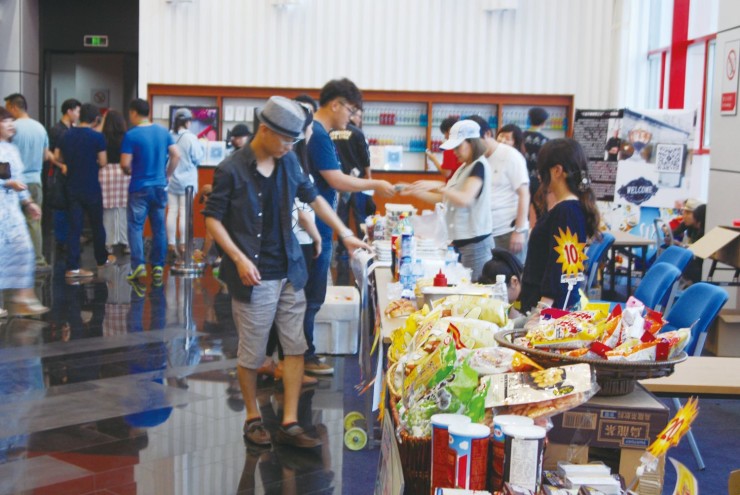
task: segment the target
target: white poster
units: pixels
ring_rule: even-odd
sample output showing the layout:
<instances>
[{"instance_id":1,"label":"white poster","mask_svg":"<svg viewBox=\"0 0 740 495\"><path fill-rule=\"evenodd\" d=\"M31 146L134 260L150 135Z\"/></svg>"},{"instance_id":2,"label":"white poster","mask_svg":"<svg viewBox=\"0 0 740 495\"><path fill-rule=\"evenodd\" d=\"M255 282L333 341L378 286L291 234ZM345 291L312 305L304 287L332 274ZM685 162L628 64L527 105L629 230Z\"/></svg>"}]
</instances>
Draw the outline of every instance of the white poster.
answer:
<instances>
[{"instance_id":1,"label":"white poster","mask_svg":"<svg viewBox=\"0 0 740 495\"><path fill-rule=\"evenodd\" d=\"M722 67L721 88L721 115L737 115L738 75L738 62L740 58L740 40L733 40L725 43L724 52L724 56L721 62Z\"/></svg>"}]
</instances>

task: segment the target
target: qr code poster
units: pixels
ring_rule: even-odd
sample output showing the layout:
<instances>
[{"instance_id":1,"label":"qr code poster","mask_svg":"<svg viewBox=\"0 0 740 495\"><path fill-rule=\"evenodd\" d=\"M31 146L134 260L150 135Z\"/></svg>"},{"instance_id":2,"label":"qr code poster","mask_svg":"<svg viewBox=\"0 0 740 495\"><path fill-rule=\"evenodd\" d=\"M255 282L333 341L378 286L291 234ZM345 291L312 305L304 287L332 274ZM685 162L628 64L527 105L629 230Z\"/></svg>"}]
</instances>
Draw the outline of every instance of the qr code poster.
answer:
<instances>
[{"instance_id":1,"label":"qr code poster","mask_svg":"<svg viewBox=\"0 0 740 495\"><path fill-rule=\"evenodd\" d=\"M656 147L655 161L656 171L659 173L664 173L679 174L683 173L686 155L686 149L685 145L679 144L657 144Z\"/></svg>"}]
</instances>

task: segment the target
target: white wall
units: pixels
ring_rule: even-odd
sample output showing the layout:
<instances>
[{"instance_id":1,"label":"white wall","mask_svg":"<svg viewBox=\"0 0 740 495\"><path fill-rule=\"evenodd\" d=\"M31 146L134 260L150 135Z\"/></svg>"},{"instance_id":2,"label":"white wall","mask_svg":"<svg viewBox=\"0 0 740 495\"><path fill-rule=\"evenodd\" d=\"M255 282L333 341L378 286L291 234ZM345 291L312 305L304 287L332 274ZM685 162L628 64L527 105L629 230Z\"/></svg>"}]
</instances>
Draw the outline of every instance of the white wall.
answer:
<instances>
[{"instance_id":1,"label":"white wall","mask_svg":"<svg viewBox=\"0 0 740 495\"><path fill-rule=\"evenodd\" d=\"M740 204L737 199L740 188L740 162L737 151L737 140L740 135L740 115L724 116L720 115L721 91L721 83L725 66L725 42L740 39L740 3L735 0L720 0L719 19L719 30L716 42L715 73L711 125L712 129L711 146L711 162L709 180L709 201L707 205L706 230L719 225L732 225L732 220L740 218ZM740 292L732 289L727 307L740 307Z\"/></svg>"},{"instance_id":2,"label":"white wall","mask_svg":"<svg viewBox=\"0 0 740 495\"><path fill-rule=\"evenodd\" d=\"M39 19L38 0L5 0L0 3L0 96L4 97L12 93L19 92L25 96L29 105L29 114L35 118L39 118L39 110L38 105L39 95Z\"/></svg>"},{"instance_id":3,"label":"white wall","mask_svg":"<svg viewBox=\"0 0 740 495\"><path fill-rule=\"evenodd\" d=\"M630 86L623 62L634 61L636 47L621 38L639 27L642 17L635 15L623 22L622 17L640 8L640 0L520 0L518 9L486 13L482 8L484 0L304 0L287 12L271 6L274 0L194 0L188 3L170 3L160 0L140 0L140 58L139 91L144 96L148 82L205 85L298 87L318 88L331 78L348 76L363 89L449 91L464 92L574 94L578 107L595 108L629 104Z\"/></svg>"}]
</instances>

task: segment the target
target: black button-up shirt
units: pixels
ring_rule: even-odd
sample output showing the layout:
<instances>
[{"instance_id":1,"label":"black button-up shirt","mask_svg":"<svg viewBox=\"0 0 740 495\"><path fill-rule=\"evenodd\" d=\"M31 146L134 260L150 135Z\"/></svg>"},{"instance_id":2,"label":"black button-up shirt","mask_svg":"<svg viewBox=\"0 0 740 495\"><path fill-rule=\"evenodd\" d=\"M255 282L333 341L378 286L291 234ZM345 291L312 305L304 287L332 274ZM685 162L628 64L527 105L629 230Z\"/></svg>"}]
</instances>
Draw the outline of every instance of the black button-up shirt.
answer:
<instances>
[{"instance_id":1,"label":"black button-up shirt","mask_svg":"<svg viewBox=\"0 0 740 495\"><path fill-rule=\"evenodd\" d=\"M257 266L263 240L263 211L262 194L255 156L250 146L246 146L225 159L215 170L212 193L203 212L205 216L215 218L221 222L238 248ZM287 277L296 290L304 289L308 276L300 246L292 231L292 221L291 214L295 198L307 203L313 202L318 194L310 180L303 172L295 155L291 152L277 160L274 171L280 212L279 218L288 264ZM232 296L238 300L250 302L252 287L243 285L233 261L225 255L220 268L219 278L226 283Z\"/></svg>"}]
</instances>

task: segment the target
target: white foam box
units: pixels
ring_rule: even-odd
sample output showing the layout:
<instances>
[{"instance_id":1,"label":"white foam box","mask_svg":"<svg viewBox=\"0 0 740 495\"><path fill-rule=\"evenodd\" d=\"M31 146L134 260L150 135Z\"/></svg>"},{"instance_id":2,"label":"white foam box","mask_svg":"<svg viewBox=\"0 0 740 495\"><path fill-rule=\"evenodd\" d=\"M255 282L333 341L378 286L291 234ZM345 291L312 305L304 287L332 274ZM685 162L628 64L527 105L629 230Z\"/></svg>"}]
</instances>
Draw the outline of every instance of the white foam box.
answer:
<instances>
[{"instance_id":1,"label":"white foam box","mask_svg":"<svg viewBox=\"0 0 740 495\"><path fill-rule=\"evenodd\" d=\"M355 354L358 350L360 307L360 298L359 291L353 286L328 286L325 301L315 319L314 336L314 343L317 354Z\"/></svg>"}]
</instances>

